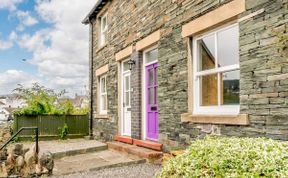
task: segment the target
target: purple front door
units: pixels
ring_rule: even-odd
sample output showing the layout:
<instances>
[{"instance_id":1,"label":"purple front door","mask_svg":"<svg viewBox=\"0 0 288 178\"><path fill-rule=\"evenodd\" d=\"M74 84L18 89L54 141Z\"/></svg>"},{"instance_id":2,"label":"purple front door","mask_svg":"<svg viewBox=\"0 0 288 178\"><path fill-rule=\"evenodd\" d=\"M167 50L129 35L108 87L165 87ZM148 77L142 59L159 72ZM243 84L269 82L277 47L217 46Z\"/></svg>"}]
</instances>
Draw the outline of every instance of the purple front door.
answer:
<instances>
[{"instance_id":1,"label":"purple front door","mask_svg":"<svg viewBox=\"0 0 288 178\"><path fill-rule=\"evenodd\" d=\"M146 130L147 132L147 139L156 141L158 138L158 113L157 94L157 82L156 78L157 70L157 63L155 63L148 66L146 66L146 112L147 122L146 120L147 126Z\"/></svg>"}]
</instances>

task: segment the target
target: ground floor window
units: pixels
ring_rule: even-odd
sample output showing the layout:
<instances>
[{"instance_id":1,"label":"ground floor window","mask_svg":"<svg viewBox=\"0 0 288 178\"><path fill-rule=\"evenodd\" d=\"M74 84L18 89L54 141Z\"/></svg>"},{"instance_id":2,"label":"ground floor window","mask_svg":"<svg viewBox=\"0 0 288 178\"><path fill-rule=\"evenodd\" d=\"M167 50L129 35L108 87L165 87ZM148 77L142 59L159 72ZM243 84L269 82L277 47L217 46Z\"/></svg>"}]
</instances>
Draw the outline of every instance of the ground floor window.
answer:
<instances>
[{"instance_id":1,"label":"ground floor window","mask_svg":"<svg viewBox=\"0 0 288 178\"><path fill-rule=\"evenodd\" d=\"M194 112L198 114L239 114L239 82L240 78L239 57L239 27L237 23L232 25L226 26L193 38L193 46L194 86Z\"/></svg>"},{"instance_id":2,"label":"ground floor window","mask_svg":"<svg viewBox=\"0 0 288 178\"><path fill-rule=\"evenodd\" d=\"M107 114L107 88L106 81L107 79L106 75L104 75L99 77L99 90L100 88L99 95L99 100L100 98L99 107L99 114Z\"/></svg>"}]
</instances>

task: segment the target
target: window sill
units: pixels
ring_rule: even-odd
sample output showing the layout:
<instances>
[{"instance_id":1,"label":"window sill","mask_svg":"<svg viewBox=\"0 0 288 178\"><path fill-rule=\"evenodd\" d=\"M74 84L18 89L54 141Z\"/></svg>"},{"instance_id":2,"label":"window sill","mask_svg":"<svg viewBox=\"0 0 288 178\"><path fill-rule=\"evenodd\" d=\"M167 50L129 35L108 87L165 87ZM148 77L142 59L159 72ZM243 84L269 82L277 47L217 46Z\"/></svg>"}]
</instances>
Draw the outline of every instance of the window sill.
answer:
<instances>
[{"instance_id":1,"label":"window sill","mask_svg":"<svg viewBox=\"0 0 288 178\"><path fill-rule=\"evenodd\" d=\"M99 47L96 51L96 53L100 52L102 50L106 47L107 47L107 43L103 44L105 45L99 46Z\"/></svg>"},{"instance_id":2,"label":"window sill","mask_svg":"<svg viewBox=\"0 0 288 178\"><path fill-rule=\"evenodd\" d=\"M109 115L105 114L98 114L94 116L94 119L110 119Z\"/></svg>"},{"instance_id":3,"label":"window sill","mask_svg":"<svg viewBox=\"0 0 288 178\"><path fill-rule=\"evenodd\" d=\"M186 113L181 115L181 122L199 123L206 124L215 124L232 125L249 125L249 119L247 114L229 115L193 115L189 113Z\"/></svg>"}]
</instances>

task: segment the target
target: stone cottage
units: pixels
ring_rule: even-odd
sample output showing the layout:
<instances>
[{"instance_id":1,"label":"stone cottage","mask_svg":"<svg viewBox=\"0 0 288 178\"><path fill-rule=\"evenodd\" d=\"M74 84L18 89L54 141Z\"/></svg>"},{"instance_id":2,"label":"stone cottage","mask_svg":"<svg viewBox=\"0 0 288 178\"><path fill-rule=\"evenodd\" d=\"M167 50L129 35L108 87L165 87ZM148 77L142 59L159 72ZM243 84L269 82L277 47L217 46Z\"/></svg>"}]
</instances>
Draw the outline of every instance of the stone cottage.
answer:
<instances>
[{"instance_id":1,"label":"stone cottage","mask_svg":"<svg viewBox=\"0 0 288 178\"><path fill-rule=\"evenodd\" d=\"M93 135L100 139L110 140L113 136L118 135L157 142L172 146L180 144L188 144L192 139L201 138L208 134L213 134L229 136L267 137L275 139L288 140L288 46L287 42L288 28L288 0L99 0L82 22L90 26L90 72L92 118L93 124Z\"/></svg>"}]
</instances>

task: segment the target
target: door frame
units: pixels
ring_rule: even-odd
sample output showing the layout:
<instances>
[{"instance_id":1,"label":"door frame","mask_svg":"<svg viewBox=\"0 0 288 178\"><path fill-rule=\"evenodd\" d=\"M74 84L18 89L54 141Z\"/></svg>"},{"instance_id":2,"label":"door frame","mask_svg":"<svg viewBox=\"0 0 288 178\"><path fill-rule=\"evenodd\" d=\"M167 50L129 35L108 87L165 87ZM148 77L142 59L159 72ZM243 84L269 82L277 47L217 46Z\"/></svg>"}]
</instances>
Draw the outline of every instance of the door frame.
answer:
<instances>
[{"instance_id":1,"label":"door frame","mask_svg":"<svg viewBox=\"0 0 288 178\"><path fill-rule=\"evenodd\" d=\"M147 49L143 51L143 57L142 74L142 108L142 139L145 140L147 139L147 117L146 111L147 112L146 104L147 106L146 97L147 97L146 94L147 94L146 89L146 66L148 66L152 64L158 63L158 58L155 60L146 64L145 62L146 60L146 53L150 51L158 48L158 46L152 46L154 47L147 48ZM155 141L157 141L156 139Z\"/></svg>"},{"instance_id":2,"label":"door frame","mask_svg":"<svg viewBox=\"0 0 288 178\"><path fill-rule=\"evenodd\" d=\"M121 85L121 99L120 103L121 107L121 122L120 127L122 137L123 136L131 136L132 134L132 126L131 129L130 135L124 135L124 118L125 120L124 113L125 113L124 106L124 75L126 74L130 74L130 93L131 91L132 93L131 89L132 91L131 84L131 72L130 70L125 72L124 71L124 63L130 60L130 58L126 59L121 61L121 83L120 81ZM132 111L131 113L131 127L132 125ZM130 94L130 107L131 105L131 93Z\"/></svg>"}]
</instances>

